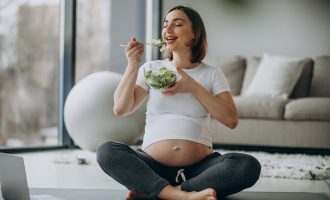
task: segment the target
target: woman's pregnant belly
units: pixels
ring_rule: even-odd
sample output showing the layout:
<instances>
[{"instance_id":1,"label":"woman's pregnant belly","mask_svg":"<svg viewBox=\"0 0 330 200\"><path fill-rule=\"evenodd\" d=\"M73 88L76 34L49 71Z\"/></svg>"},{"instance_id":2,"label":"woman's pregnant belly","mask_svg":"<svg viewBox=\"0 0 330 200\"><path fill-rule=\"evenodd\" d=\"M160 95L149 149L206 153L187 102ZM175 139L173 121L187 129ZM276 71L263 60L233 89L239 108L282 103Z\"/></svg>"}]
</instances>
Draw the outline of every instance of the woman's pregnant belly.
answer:
<instances>
[{"instance_id":1,"label":"woman's pregnant belly","mask_svg":"<svg viewBox=\"0 0 330 200\"><path fill-rule=\"evenodd\" d=\"M203 159L208 155L212 153L212 149L206 145L191 141L178 139L171 139L167 140L163 140L152 144L143 150L155 160L160 163L169 166L187 166L195 163Z\"/></svg>"}]
</instances>

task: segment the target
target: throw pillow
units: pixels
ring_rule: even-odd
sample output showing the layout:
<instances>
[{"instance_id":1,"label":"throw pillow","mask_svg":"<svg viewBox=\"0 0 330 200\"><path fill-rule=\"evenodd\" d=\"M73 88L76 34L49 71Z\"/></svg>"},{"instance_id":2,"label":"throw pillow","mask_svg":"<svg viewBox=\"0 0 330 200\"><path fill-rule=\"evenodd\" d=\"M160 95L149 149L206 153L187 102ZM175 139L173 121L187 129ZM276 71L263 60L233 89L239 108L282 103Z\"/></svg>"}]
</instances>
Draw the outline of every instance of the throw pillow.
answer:
<instances>
[{"instance_id":1,"label":"throw pillow","mask_svg":"<svg viewBox=\"0 0 330 200\"><path fill-rule=\"evenodd\" d=\"M204 62L211 65L221 68L227 79L229 83L232 95L239 95L241 90L243 78L246 66L246 60L244 57L238 56L228 56L212 57L208 56L202 61Z\"/></svg>"},{"instance_id":2,"label":"throw pillow","mask_svg":"<svg viewBox=\"0 0 330 200\"><path fill-rule=\"evenodd\" d=\"M330 88L329 90L330 81L329 77L330 71L330 56L320 56L315 59L315 62L313 76L310 92L310 95L314 97L330 97Z\"/></svg>"},{"instance_id":3,"label":"throw pillow","mask_svg":"<svg viewBox=\"0 0 330 200\"><path fill-rule=\"evenodd\" d=\"M261 62L256 72L251 83L244 94L245 95L264 95L273 97L288 98L292 91L300 75L301 75L302 67L301 61L304 59L264 54L262 58Z\"/></svg>"}]
</instances>

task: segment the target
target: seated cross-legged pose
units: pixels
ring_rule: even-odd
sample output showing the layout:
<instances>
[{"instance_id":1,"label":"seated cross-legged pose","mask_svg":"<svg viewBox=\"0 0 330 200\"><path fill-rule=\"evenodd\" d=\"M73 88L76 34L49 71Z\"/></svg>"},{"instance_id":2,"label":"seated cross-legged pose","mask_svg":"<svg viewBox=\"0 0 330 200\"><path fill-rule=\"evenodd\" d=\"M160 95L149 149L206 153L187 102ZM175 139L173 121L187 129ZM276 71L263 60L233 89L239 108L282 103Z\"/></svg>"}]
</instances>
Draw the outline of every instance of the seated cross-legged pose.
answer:
<instances>
[{"instance_id":1,"label":"seated cross-legged pose","mask_svg":"<svg viewBox=\"0 0 330 200\"><path fill-rule=\"evenodd\" d=\"M119 116L124 116L133 112L147 99L146 125L145 132L141 149L135 150L124 144L113 141L104 142L97 148L97 161L104 172L129 189L126 199L147 198L151 199L204 200L215 200L236 193L255 184L259 177L261 168L259 162L251 155L236 153L221 154L212 150L212 141L209 129L210 118L212 117L229 128L235 128L238 122L238 113L230 91L228 83L221 69L206 64L202 62L207 49L206 34L203 22L199 14L191 8L182 6L177 6L168 11L163 22L162 37L166 46L167 59L148 62L139 68L140 60L145 47L133 37L125 49L128 65L122 79L115 92L114 99L114 113ZM173 85L162 90L153 89L145 82L144 67L163 66L178 73L181 77Z\"/></svg>"}]
</instances>

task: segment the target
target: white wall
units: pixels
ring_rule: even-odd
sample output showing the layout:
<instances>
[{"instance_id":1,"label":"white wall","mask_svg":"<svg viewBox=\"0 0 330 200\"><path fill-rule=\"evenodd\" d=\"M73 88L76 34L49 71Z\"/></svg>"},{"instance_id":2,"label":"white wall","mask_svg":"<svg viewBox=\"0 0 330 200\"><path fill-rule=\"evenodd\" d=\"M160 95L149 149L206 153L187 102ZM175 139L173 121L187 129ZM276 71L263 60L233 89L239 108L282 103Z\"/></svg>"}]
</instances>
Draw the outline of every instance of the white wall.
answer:
<instances>
[{"instance_id":1,"label":"white wall","mask_svg":"<svg viewBox=\"0 0 330 200\"><path fill-rule=\"evenodd\" d=\"M163 8L164 12L176 5L183 5L190 6L199 12L203 19L207 30L209 57L227 55L243 55L250 56L261 55L265 52L294 56L309 56L313 57L321 55L330 55L330 0L229 0L177 0L175 1L163 1Z\"/></svg>"}]
</instances>

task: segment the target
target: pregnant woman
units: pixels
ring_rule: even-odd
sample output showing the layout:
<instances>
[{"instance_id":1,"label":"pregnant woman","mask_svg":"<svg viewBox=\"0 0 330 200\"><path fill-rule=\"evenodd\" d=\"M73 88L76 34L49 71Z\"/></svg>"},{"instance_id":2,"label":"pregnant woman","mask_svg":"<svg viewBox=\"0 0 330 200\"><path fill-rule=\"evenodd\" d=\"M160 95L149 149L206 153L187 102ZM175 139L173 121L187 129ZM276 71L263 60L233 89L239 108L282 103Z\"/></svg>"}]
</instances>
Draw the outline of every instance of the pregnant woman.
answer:
<instances>
[{"instance_id":1,"label":"pregnant woman","mask_svg":"<svg viewBox=\"0 0 330 200\"><path fill-rule=\"evenodd\" d=\"M147 99L146 126L141 150L134 150L127 145L112 141L103 142L97 149L97 159L100 166L107 174L129 189L126 199L145 198L149 199L206 200L215 200L240 191L255 184L259 177L261 167L258 161L250 155L235 153L222 154L212 151L212 140L209 130L209 125L211 117L230 128L235 128L238 123L238 113L229 88L226 78L220 69L208 65L202 62L207 49L206 34L203 22L199 14L191 8L182 6L177 6L168 11L163 22L162 37L166 46L167 59L148 62L139 68L141 57L144 51L144 45L132 38L125 50L128 64L122 79L117 88L114 97L114 113L119 116L125 116L135 111ZM160 90L152 88L145 82L144 73L144 67L163 66L178 73L181 77L173 86Z\"/></svg>"}]
</instances>

